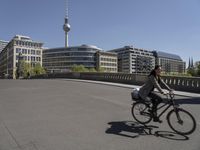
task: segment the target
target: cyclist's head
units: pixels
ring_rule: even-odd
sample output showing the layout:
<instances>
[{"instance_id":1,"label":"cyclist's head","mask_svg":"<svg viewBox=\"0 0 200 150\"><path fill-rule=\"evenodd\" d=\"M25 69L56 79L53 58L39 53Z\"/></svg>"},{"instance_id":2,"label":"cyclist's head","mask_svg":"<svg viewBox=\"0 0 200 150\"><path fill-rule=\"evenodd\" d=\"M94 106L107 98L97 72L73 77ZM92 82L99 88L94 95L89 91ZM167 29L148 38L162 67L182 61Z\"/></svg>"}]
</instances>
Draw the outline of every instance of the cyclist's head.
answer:
<instances>
[{"instance_id":1,"label":"cyclist's head","mask_svg":"<svg viewBox=\"0 0 200 150\"><path fill-rule=\"evenodd\" d=\"M157 65L156 65L154 69L157 76L160 76L162 69L161 71L161 66Z\"/></svg>"},{"instance_id":2,"label":"cyclist's head","mask_svg":"<svg viewBox=\"0 0 200 150\"><path fill-rule=\"evenodd\" d=\"M149 75L149 76L154 75L156 78L156 76L160 76L161 72L161 66L160 65L156 65L154 69L153 69Z\"/></svg>"}]
</instances>

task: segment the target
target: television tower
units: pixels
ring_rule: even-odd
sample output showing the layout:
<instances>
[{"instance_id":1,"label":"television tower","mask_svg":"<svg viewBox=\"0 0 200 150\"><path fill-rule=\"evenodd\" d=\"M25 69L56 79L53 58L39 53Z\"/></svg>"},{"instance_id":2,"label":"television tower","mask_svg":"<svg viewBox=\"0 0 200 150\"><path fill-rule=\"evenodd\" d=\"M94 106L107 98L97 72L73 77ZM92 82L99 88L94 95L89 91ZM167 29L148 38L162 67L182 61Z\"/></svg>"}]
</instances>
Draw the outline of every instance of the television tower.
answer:
<instances>
[{"instance_id":1,"label":"television tower","mask_svg":"<svg viewBox=\"0 0 200 150\"><path fill-rule=\"evenodd\" d=\"M70 30L70 26L68 22L68 0L66 0L66 7L65 20L63 27L63 29L65 32L65 47L68 47L68 33Z\"/></svg>"}]
</instances>

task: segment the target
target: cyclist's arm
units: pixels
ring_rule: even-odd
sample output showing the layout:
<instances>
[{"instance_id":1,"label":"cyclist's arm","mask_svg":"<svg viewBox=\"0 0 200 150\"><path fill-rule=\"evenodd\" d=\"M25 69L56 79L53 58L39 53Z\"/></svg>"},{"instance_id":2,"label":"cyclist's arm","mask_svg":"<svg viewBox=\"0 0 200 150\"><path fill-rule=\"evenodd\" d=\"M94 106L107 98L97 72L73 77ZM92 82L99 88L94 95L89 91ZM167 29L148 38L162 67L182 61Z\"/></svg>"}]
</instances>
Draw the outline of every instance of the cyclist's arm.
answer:
<instances>
[{"instance_id":1,"label":"cyclist's arm","mask_svg":"<svg viewBox=\"0 0 200 150\"><path fill-rule=\"evenodd\" d=\"M158 82L154 76L150 76L149 78L153 84L154 87L158 89L159 92L163 94L164 92L160 86Z\"/></svg>"},{"instance_id":2,"label":"cyclist's arm","mask_svg":"<svg viewBox=\"0 0 200 150\"><path fill-rule=\"evenodd\" d=\"M161 82L165 87L166 88L168 89L166 90L172 91L172 90L161 78Z\"/></svg>"}]
</instances>

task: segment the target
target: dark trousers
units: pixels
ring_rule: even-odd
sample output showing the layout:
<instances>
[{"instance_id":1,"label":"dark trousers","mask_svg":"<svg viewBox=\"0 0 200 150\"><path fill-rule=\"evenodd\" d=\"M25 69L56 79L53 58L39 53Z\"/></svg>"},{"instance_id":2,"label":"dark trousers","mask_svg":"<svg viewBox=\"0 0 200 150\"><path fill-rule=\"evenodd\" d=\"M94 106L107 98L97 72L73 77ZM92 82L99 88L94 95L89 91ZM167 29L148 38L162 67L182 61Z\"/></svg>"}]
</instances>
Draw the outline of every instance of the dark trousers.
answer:
<instances>
[{"instance_id":1,"label":"dark trousers","mask_svg":"<svg viewBox=\"0 0 200 150\"><path fill-rule=\"evenodd\" d=\"M147 96L150 97L153 105L152 108L154 114L156 115L157 113L156 114L157 110L157 106L163 101L162 97L157 94L158 93L152 92Z\"/></svg>"}]
</instances>

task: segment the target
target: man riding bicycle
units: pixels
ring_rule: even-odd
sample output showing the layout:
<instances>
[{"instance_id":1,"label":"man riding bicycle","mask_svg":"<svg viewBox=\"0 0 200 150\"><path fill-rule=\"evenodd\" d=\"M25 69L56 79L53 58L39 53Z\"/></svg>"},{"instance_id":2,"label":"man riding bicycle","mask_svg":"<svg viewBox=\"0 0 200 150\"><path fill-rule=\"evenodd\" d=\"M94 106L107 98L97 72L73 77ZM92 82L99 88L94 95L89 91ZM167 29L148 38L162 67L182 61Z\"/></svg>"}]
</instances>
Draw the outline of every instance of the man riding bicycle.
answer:
<instances>
[{"instance_id":1,"label":"man riding bicycle","mask_svg":"<svg viewBox=\"0 0 200 150\"><path fill-rule=\"evenodd\" d=\"M139 93L138 93L140 97L141 98L146 101L147 101L151 100L153 105L152 107L153 121L157 122L161 122L157 116L157 107L163 100L161 96L159 96L155 91L154 93L154 88L155 88L162 94L166 94L161 87L160 84L163 84L166 89L171 92L172 91L166 83L162 80L160 76L161 72L161 67L158 65L157 64L153 70L152 70L148 76L148 78L144 85L140 88Z\"/></svg>"}]
</instances>

